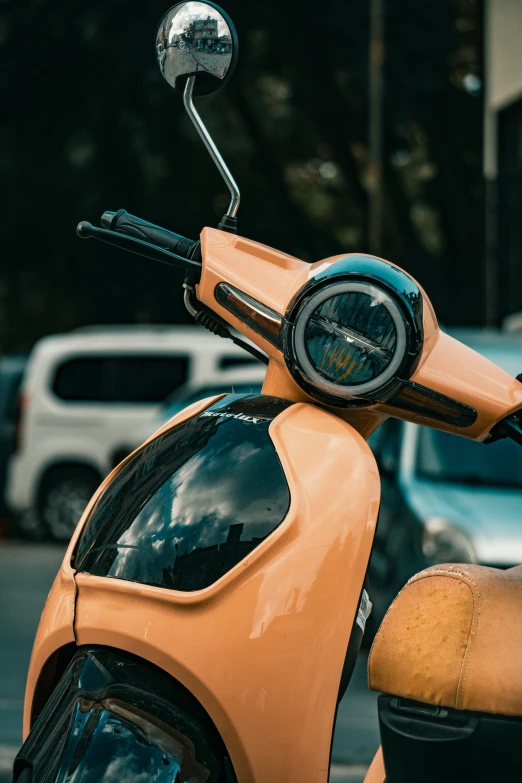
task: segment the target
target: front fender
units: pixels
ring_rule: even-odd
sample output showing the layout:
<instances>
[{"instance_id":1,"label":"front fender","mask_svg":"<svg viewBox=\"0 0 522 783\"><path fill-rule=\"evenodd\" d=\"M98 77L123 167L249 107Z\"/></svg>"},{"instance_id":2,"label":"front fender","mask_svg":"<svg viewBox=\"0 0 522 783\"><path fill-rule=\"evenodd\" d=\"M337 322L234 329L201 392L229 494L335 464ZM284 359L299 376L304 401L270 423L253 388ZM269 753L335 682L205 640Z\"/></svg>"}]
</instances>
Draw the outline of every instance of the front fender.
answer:
<instances>
[{"instance_id":1,"label":"front fender","mask_svg":"<svg viewBox=\"0 0 522 783\"><path fill-rule=\"evenodd\" d=\"M115 779L124 781L153 780L157 783L171 783L175 780L189 780L195 783L216 783L223 780L233 782L235 778L223 742L208 716L192 695L170 677L148 663L120 652L92 646L78 651L40 715L15 760L14 781L28 768L33 781L44 780L48 783L65 783L80 780L84 783L109 783Z\"/></svg>"}]
</instances>

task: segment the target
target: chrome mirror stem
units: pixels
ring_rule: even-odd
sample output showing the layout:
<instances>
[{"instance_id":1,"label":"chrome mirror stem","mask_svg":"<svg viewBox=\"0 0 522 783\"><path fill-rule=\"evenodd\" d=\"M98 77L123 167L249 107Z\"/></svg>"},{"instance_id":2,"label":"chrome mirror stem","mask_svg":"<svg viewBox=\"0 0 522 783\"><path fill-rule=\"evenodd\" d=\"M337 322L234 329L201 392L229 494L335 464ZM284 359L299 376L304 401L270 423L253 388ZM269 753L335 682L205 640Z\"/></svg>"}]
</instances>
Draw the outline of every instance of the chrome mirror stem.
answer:
<instances>
[{"instance_id":1,"label":"chrome mirror stem","mask_svg":"<svg viewBox=\"0 0 522 783\"><path fill-rule=\"evenodd\" d=\"M240 201L240 193L239 188L210 135L196 109L193 102L193 92L195 80L195 75L190 75L187 80L183 94L184 105L187 112L223 178L231 195L230 203L225 216L229 218L235 218L237 213Z\"/></svg>"}]
</instances>

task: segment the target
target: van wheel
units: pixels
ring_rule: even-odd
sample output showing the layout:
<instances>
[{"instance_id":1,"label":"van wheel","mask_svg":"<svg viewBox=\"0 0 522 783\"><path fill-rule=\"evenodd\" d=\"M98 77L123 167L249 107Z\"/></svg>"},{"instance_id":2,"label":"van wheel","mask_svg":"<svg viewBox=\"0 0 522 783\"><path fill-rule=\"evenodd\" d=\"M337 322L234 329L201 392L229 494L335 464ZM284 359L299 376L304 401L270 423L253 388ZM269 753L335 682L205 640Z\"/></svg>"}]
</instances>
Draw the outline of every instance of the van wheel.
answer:
<instances>
[{"instance_id":1,"label":"van wheel","mask_svg":"<svg viewBox=\"0 0 522 783\"><path fill-rule=\"evenodd\" d=\"M88 503L99 484L99 480L93 472L86 468L72 466L54 470L43 480L40 497L40 517L42 525L52 539L60 541L68 541L75 529Z\"/></svg>"}]
</instances>

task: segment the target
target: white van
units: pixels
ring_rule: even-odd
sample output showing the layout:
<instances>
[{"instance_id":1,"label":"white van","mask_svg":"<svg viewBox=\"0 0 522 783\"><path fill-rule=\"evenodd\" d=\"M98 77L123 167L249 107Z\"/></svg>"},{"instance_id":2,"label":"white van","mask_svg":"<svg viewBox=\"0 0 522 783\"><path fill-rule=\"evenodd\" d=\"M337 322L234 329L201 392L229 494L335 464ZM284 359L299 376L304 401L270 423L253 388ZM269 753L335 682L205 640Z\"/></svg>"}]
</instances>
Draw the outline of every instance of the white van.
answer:
<instances>
[{"instance_id":1,"label":"white van","mask_svg":"<svg viewBox=\"0 0 522 783\"><path fill-rule=\"evenodd\" d=\"M230 341L211 335L200 327L145 326L84 327L66 334L47 337L38 342L30 355L20 398L20 417L17 443L9 464L6 486L6 499L22 531L29 532L44 528L54 539L65 540L69 538L87 502L102 479L141 442L150 422L150 434L156 429L158 414L162 401L178 387L187 382L208 386L218 380L221 372L236 366L258 362Z\"/></svg>"}]
</instances>

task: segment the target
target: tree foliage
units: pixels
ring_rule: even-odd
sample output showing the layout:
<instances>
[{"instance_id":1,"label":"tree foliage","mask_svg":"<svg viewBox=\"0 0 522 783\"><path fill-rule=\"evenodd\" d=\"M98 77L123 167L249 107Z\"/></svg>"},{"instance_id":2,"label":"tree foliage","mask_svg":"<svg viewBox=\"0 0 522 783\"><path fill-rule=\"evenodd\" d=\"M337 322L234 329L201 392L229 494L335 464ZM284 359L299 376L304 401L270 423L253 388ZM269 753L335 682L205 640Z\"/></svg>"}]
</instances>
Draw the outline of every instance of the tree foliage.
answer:
<instances>
[{"instance_id":1,"label":"tree foliage","mask_svg":"<svg viewBox=\"0 0 522 783\"><path fill-rule=\"evenodd\" d=\"M185 114L180 100L162 79L154 59L153 35L167 4L153 0L135 6L121 0L63 0L57 4L31 0L0 5L2 123L0 127L0 179L4 196L0 218L0 350L28 347L42 335L89 323L185 321L179 275L170 269L76 237L74 228L81 218L96 221L103 210L121 208L194 238L204 224L216 224L227 205L227 192ZM240 233L308 260L367 249L368 179L368 4L353 0L327 0L323 4L269 0L259 3L222 0L238 29L240 48L238 73L224 90L197 104L241 187ZM482 261L481 96L468 85L480 83L481 23L480 0L388 0L386 7L385 112L385 256L409 270L428 289L442 321L480 323Z\"/></svg>"}]
</instances>

